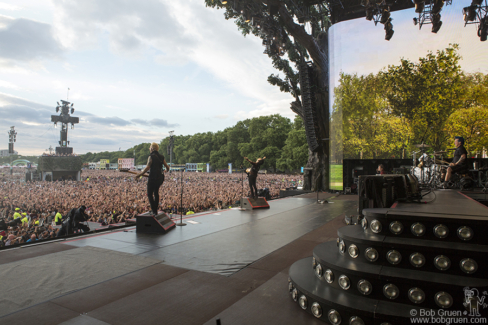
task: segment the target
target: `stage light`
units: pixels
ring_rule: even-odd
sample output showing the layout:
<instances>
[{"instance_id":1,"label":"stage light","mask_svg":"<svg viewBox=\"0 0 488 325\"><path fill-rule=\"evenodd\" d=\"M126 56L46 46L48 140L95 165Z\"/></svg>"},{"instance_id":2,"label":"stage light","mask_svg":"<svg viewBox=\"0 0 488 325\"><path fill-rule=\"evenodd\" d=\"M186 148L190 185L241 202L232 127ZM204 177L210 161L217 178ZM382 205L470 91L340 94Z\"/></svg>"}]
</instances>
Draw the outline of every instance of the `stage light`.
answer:
<instances>
[{"instance_id":1,"label":"stage light","mask_svg":"<svg viewBox=\"0 0 488 325\"><path fill-rule=\"evenodd\" d=\"M315 269L315 273L318 278L322 278L323 272L322 266L319 264L318 263Z\"/></svg>"},{"instance_id":2,"label":"stage light","mask_svg":"<svg viewBox=\"0 0 488 325\"><path fill-rule=\"evenodd\" d=\"M370 282L364 279L359 281L357 287L359 291L360 292L364 295L369 295L372 291L372 286Z\"/></svg>"},{"instance_id":3,"label":"stage light","mask_svg":"<svg viewBox=\"0 0 488 325\"><path fill-rule=\"evenodd\" d=\"M448 308L452 305L453 301L452 297L449 293L445 292L438 292L435 296L435 301L438 306L442 308Z\"/></svg>"},{"instance_id":4,"label":"stage light","mask_svg":"<svg viewBox=\"0 0 488 325\"><path fill-rule=\"evenodd\" d=\"M315 269L317 265L317 263L315 257L313 257L312 261L312 265L313 269Z\"/></svg>"},{"instance_id":5,"label":"stage light","mask_svg":"<svg viewBox=\"0 0 488 325\"><path fill-rule=\"evenodd\" d=\"M368 222L366 218L363 218L361 221L361 225L364 230L367 230L368 226Z\"/></svg>"},{"instance_id":6,"label":"stage light","mask_svg":"<svg viewBox=\"0 0 488 325\"><path fill-rule=\"evenodd\" d=\"M445 238L448 236L449 232L448 228L444 225L440 224L434 227L434 232L435 236L441 239Z\"/></svg>"},{"instance_id":7,"label":"stage light","mask_svg":"<svg viewBox=\"0 0 488 325\"><path fill-rule=\"evenodd\" d=\"M480 19L480 23L478 29L478 36L480 37L480 41L486 41L488 37L488 16L484 16L486 17Z\"/></svg>"},{"instance_id":8,"label":"stage light","mask_svg":"<svg viewBox=\"0 0 488 325\"><path fill-rule=\"evenodd\" d=\"M292 297L294 301L297 301L298 297L298 291L295 287L295 289L293 289L292 293Z\"/></svg>"},{"instance_id":9,"label":"stage light","mask_svg":"<svg viewBox=\"0 0 488 325\"><path fill-rule=\"evenodd\" d=\"M222 5L226 5L228 1L227 0L223 0L221 1Z\"/></svg>"},{"instance_id":10,"label":"stage light","mask_svg":"<svg viewBox=\"0 0 488 325\"><path fill-rule=\"evenodd\" d=\"M424 9L425 5L425 3L423 2L418 2L420 3L415 3L415 12L418 13L422 13Z\"/></svg>"},{"instance_id":11,"label":"stage light","mask_svg":"<svg viewBox=\"0 0 488 325\"><path fill-rule=\"evenodd\" d=\"M426 227L421 223L417 223L419 222L412 224L411 229L412 234L418 237L419 236L421 236L425 234Z\"/></svg>"},{"instance_id":12,"label":"stage light","mask_svg":"<svg viewBox=\"0 0 488 325\"><path fill-rule=\"evenodd\" d=\"M423 266L424 265L426 260L424 256L420 253L412 253L409 258L411 265L418 268Z\"/></svg>"},{"instance_id":13,"label":"stage light","mask_svg":"<svg viewBox=\"0 0 488 325\"><path fill-rule=\"evenodd\" d=\"M422 303L425 299L425 294L423 290L419 288L415 287L416 288L411 288L408 293L408 297L410 300L411 301L416 304Z\"/></svg>"},{"instance_id":14,"label":"stage light","mask_svg":"<svg viewBox=\"0 0 488 325\"><path fill-rule=\"evenodd\" d=\"M463 240L468 240L472 239L473 235L473 231L470 227L466 226L463 226L458 228L457 233L458 237Z\"/></svg>"},{"instance_id":15,"label":"stage light","mask_svg":"<svg viewBox=\"0 0 488 325\"><path fill-rule=\"evenodd\" d=\"M393 284L389 283L391 284L386 284L383 288L383 292L386 297L390 299L395 299L397 298L399 294L399 290L397 286Z\"/></svg>"},{"instance_id":16,"label":"stage light","mask_svg":"<svg viewBox=\"0 0 488 325\"><path fill-rule=\"evenodd\" d=\"M331 309L328 314L328 318L331 324L335 325L339 325L341 322L341 317L339 313L335 310Z\"/></svg>"},{"instance_id":17,"label":"stage light","mask_svg":"<svg viewBox=\"0 0 488 325\"><path fill-rule=\"evenodd\" d=\"M382 230L382 225L380 221L375 219L375 220L372 221L370 225L370 229L375 233L380 233Z\"/></svg>"},{"instance_id":18,"label":"stage light","mask_svg":"<svg viewBox=\"0 0 488 325\"><path fill-rule=\"evenodd\" d=\"M440 29L442 25L441 16L438 12L437 14L432 14L432 31L433 33L437 33Z\"/></svg>"},{"instance_id":19,"label":"stage light","mask_svg":"<svg viewBox=\"0 0 488 325\"><path fill-rule=\"evenodd\" d=\"M339 242L338 246L339 248L340 253L343 254L344 254L345 250L346 250L346 246L343 240L341 239Z\"/></svg>"},{"instance_id":20,"label":"stage light","mask_svg":"<svg viewBox=\"0 0 488 325\"><path fill-rule=\"evenodd\" d=\"M418 19L417 18L413 18L413 22L415 26L418 24Z\"/></svg>"},{"instance_id":21,"label":"stage light","mask_svg":"<svg viewBox=\"0 0 488 325\"><path fill-rule=\"evenodd\" d=\"M389 41L392 37L394 33L393 26L391 22L391 18L389 18L385 24L385 28L384 26L385 32L385 40ZM403 229L403 224L402 226L402 231Z\"/></svg>"},{"instance_id":22,"label":"stage light","mask_svg":"<svg viewBox=\"0 0 488 325\"><path fill-rule=\"evenodd\" d=\"M373 18L374 14L372 9L371 8L367 8L366 11L366 20L371 21Z\"/></svg>"},{"instance_id":23,"label":"stage light","mask_svg":"<svg viewBox=\"0 0 488 325\"><path fill-rule=\"evenodd\" d=\"M478 268L477 262L472 259L468 258L466 258L460 261L460 266L462 271L468 274L472 274L476 272Z\"/></svg>"},{"instance_id":24,"label":"stage light","mask_svg":"<svg viewBox=\"0 0 488 325\"><path fill-rule=\"evenodd\" d=\"M311 307L312 314L317 318L320 318L322 315L322 309L319 304L320 303L314 302Z\"/></svg>"},{"instance_id":25,"label":"stage light","mask_svg":"<svg viewBox=\"0 0 488 325\"><path fill-rule=\"evenodd\" d=\"M435 0L433 5L432 8L432 13L437 14L441 11L444 5L444 1L442 0Z\"/></svg>"},{"instance_id":26,"label":"stage light","mask_svg":"<svg viewBox=\"0 0 488 325\"><path fill-rule=\"evenodd\" d=\"M300 296L299 301L298 301L301 308L305 310L307 309L307 299L305 295L301 295L303 296Z\"/></svg>"},{"instance_id":27,"label":"stage light","mask_svg":"<svg viewBox=\"0 0 488 325\"><path fill-rule=\"evenodd\" d=\"M290 293L293 291L294 287L293 283L291 282L289 282L289 289Z\"/></svg>"},{"instance_id":28,"label":"stage light","mask_svg":"<svg viewBox=\"0 0 488 325\"><path fill-rule=\"evenodd\" d=\"M483 0L473 0L471 5L474 6L472 5L476 6L480 6L482 4Z\"/></svg>"},{"instance_id":29,"label":"stage light","mask_svg":"<svg viewBox=\"0 0 488 325\"><path fill-rule=\"evenodd\" d=\"M451 264L451 262L449 258L443 255L439 255L434 259L434 263L437 269L444 271L450 268Z\"/></svg>"},{"instance_id":30,"label":"stage light","mask_svg":"<svg viewBox=\"0 0 488 325\"><path fill-rule=\"evenodd\" d=\"M327 283L331 284L332 282L333 284L334 279L334 275L332 270L328 269L325 272L324 277Z\"/></svg>"},{"instance_id":31,"label":"stage light","mask_svg":"<svg viewBox=\"0 0 488 325\"><path fill-rule=\"evenodd\" d=\"M341 275L338 280L340 287L344 290L348 290L350 287L350 282L349 278L345 275Z\"/></svg>"},{"instance_id":32,"label":"stage light","mask_svg":"<svg viewBox=\"0 0 488 325\"><path fill-rule=\"evenodd\" d=\"M377 250L373 248L370 247L365 250L365 255L367 259L371 262L375 262L378 259L379 255Z\"/></svg>"},{"instance_id":33,"label":"stage light","mask_svg":"<svg viewBox=\"0 0 488 325\"><path fill-rule=\"evenodd\" d=\"M400 253L398 251L394 250L390 250L387 254L387 259L391 264L396 265L400 263L402 259L402 257Z\"/></svg>"},{"instance_id":34,"label":"stage light","mask_svg":"<svg viewBox=\"0 0 488 325\"><path fill-rule=\"evenodd\" d=\"M364 325L364 323L362 319L357 316L352 316L349 320L349 325Z\"/></svg>"},{"instance_id":35,"label":"stage light","mask_svg":"<svg viewBox=\"0 0 488 325\"><path fill-rule=\"evenodd\" d=\"M464 22L473 21L476 19L477 7L472 5L471 6L463 8L463 12Z\"/></svg>"},{"instance_id":36,"label":"stage light","mask_svg":"<svg viewBox=\"0 0 488 325\"><path fill-rule=\"evenodd\" d=\"M381 24L385 24L388 20L389 19L391 14L390 13L387 9L384 9L381 16L380 21Z\"/></svg>"},{"instance_id":37,"label":"stage light","mask_svg":"<svg viewBox=\"0 0 488 325\"><path fill-rule=\"evenodd\" d=\"M351 244L348 249L348 251L349 255L353 258L357 258L359 254L359 250L356 245L352 244Z\"/></svg>"},{"instance_id":38,"label":"stage light","mask_svg":"<svg viewBox=\"0 0 488 325\"><path fill-rule=\"evenodd\" d=\"M397 221L395 221L390 223L389 228L392 233L396 235L398 235L402 233L404 228L401 222Z\"/></svg>"}]
</instances>

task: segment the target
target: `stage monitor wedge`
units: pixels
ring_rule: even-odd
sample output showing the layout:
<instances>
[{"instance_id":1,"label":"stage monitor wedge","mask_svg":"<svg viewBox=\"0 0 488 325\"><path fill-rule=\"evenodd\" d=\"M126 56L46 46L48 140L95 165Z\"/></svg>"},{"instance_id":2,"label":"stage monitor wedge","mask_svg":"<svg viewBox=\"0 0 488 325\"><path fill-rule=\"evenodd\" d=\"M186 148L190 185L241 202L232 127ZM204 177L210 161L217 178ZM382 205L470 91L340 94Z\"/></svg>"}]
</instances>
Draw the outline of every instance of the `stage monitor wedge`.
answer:
<instances>
[{"instance_id":1,"label":"stage monitor wedge","mask_svg":"<svg viewBox=\"0 0 488 325\"><path fill-rule=\"evenodd\" d=\"M264 197L259 197L256 199L251 198L247 197L243 197L241 201L241 208L244 209L248 210L270 208L269 204L268 203Z\"/></svg>"},{"instance_id":2,"label":"stage monitor wedge","mask_svg":"<svg viewBox=\"0 0 488 325\"><path fill-rule=\"evenodd\" d=\"M147 213L141 214L136 217L136 233L142 233L163 234L175 227L175 223L163 212L161 212L155 216L151 214Z\"/></svg>"}]
</instances>

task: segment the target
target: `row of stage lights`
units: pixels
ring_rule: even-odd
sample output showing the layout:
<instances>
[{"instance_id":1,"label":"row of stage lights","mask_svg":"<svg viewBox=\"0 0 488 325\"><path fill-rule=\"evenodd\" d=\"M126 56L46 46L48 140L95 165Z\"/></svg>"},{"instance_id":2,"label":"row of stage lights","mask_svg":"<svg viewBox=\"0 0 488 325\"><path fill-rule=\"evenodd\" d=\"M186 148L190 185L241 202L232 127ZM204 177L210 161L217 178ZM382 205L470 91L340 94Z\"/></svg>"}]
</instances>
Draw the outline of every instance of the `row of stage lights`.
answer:
<instances>
[{"instance_id":1,"label":"row of stage lights","mask_svg":"<svg viewBox=\"0 0 488 325\"><path fill-rule=\"evenodd\" d=\"M474 274L478 269L478 265L475 260L469 258L465 258L460 261L460 269L467 274ZM442 271L448 270L451 266L451 261L447 256L439 255L434 258L434 264L436 268ZM409 260L411 265L417 268L424 266L426 262L426 260L423 254L417 252L410 254ZM389 263L393 265L398 265L402 259L401 253L396 250L389 250L386 255L386 258ZM374 262L378 260L379 254L375 248L369 247L365 251L365 258L370 262ZM351 244L347 250L349 255L353 258L357 258L359 255L359 249L355 244ZM344 254L346 250L346 245L343 240L338 240L339 253Z\"/></svg>"},{"instance_id":2,"label":"row of stage lights","mask_svg":"<svg viewBox=\"0 0 488 325\"><path fill-rule=\"evenodd\" d=\"M289 290L292 297L294 301L299 303L300 307L305 310L308 308L308 301L307 297L302 294L299 298L299 293L289 278ZM332 325L338 325L342 323L342 318L339 312L331 308L327 313L327 318ZM311 306L311 311L313 315L317 318L321 318L323 315L323 310L318 302L313 302ZM358 316L351 316L349 319L349 325L365 325L364 321ZM392 325L389 323L385 322L380 325Z\"/></svg>"},{"instance_id":3,"label":"row of stage lights","mask_svg":"<svg viewBox=\"0 0 488 325\"><path fill-rule=\"evenodd\" d=\"M313 266L316 276L320 279L324 278L328 284L332 284L336 280L332 269L327 269L324 273L322 266L313 259ZM443 290L434 294L434 302L441 308L447 308L451 307L453 303L453 299L451 295ZM426 296L424 291L417 287L413 287L408 292L408 297L411 302L415 304L419 304L425 301ZM397 298L400 294L399 288L395 285L391 283L388 283L383 286L383 293L386 298L393 300ZM364 295L369 295L373 289L372 285L368 280L362 279L357 282L357 288L360 293ZM338 282L339 286L344 290L349 290L351 286L351 280L345 275L339 275Z\"/></svg>"},{"instance_id":4,"label":"row of stage lights","mask_svg":"<svg viewBox=\"0 0 488 325\"><path fill-rule=\"evenodd\" d=\"M445 4L448 5L452 3L452 0L412 0L415 6L415 12L419 14L419 18L413 18L414 25L419 25L420 30L424 24L432 24L432 33L437 33L440 29L442 25L441 16L440 12ZM385 0L361 0L361 5L365 7L365 15L367 20L373 20L375 25L379 22L385 26L385 40L390 40L394 33L390 15L390 9ZM477 31L478 36L481 41L486 41L488 36L488 4L483 5L483 0L473 0L470 6L463 8L463 14L465 25L470 24L479 24Z\"/></svg>"},{"instance_id":5,"label":"row of stage lights","mask_svg":"<svg viewBox=\"0 0 488 325\"><path fill-rule=\"evenodd\" d=\"M457 234L458 238L464 241L470 241L474 236L474 232L471 227L467 226L462 226L457 229ZM443 224L439 224L433 227L433 233L437 238L442 239L446 238L449 234L449 228ZM411 232L414 236L419 237L423 236L426 232L426 226L419 222L415 222L410 228ZM403 224L399 221L394 221L389 224L389 229L391 233L395 235L399 235L403 233L404 229ZM383 229L381 221L375 219L371 221L369 226L372 232L379 234ZM361 225L365 231L368 227L368 221L365 217L361 221Z\"/></svg>"}]
</instances>

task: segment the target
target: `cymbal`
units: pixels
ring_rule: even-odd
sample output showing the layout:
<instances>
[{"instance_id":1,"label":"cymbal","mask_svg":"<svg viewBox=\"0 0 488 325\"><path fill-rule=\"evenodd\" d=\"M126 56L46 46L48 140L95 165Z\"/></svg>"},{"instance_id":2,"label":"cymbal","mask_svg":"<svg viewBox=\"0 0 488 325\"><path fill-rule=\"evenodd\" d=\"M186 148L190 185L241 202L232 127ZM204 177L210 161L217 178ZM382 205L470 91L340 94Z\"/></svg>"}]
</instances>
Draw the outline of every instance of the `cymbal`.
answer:
<instances>
[{"instance_id":1,"label":"cymbal","mask_svg":"<svg viewBox=\"0 0 488 325\"><path fill-rule=\"evenodd\" d=\"M418 144L414 145L415 147L420 148L430 148L431 146L432 145L422 144Z\"/></svg>"},{"instance_id":2,"label":"cymbal","mask_svg":"<svg viewBox=\"0 0 488 325\"><path fill-rule=\"evenodd\" d=\"M446 151L437 151L439 152L434 152L434 155L441 155L449 153Z\"/></svg>"}]
</instances>

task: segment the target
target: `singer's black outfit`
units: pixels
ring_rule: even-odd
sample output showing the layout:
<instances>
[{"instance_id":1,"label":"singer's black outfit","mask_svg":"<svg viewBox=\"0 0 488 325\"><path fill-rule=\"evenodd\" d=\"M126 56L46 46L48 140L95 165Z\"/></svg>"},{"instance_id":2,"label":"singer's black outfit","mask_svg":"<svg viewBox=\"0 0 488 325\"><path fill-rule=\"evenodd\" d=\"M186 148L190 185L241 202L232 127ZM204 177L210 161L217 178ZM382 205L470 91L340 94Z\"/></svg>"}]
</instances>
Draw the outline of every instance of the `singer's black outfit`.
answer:
<instances>
[{"instance_id":1,"label":"singer's black outfit","mask_svg":"<svg viewBox=\"0 0 488 325\"><path fill-rule=\"evenodd\" d=\"M467 159L467 151L463 145L462 145L455 149L454 156L452 162L453 163L457 163L460 159L462 155L466 155ZM467 160L466 158L465 160L458 165L452 166L451 167L453 173L467 172L468 170Z\"/></svg>"},{"instance_id":2,"label":"singer's black outfit","mask_svg":"<svg viewBox=\"0 0 488 325\"><path fill-rule=\"evenodd\" d=\"M257 198L257 190L256 183L258 172L261 166L264 162L264 160L262 160L258 162L251 162L252 166L249 176L249 184L252 198Z\"/></svg>"},{"instance_id":3,"label":"singer's black outfit","mask_svg":"<svg viewBox=\"0 0 488 325\"><path fill-rule=\"evenodd\" d=\"M157 215L158 211L159 195L159 187L163 184L164 180L164 174L162 173L162 169L164 158L159 152L153 151L150 156L151 160L151 164L149 172L148 180L147 185L147 193L152 212Z\"/></svg>"}]
</instances>

